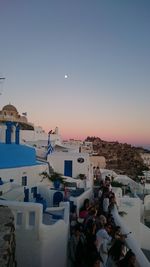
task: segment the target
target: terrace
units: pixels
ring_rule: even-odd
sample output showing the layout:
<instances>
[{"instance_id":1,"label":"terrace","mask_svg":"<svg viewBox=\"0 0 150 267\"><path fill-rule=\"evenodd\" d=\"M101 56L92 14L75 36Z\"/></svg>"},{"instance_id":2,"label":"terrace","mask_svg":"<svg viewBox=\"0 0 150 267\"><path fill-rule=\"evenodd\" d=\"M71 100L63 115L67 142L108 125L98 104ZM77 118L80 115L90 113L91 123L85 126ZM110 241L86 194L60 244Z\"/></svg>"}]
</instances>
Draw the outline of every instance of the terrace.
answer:
<instances>
[{"instance_id":1,"label":"terrace","mask_svg":"<svg viewBox=\"0 0 150 267\"><path fill-rule=\"evenodd\" d=\"M85 199L92 199L93 195L93 190L91 189L83 190L82 188L74 189L69 188L68 198L66 198L64 190L57 190L48 186L41 185L36 187L19 187L14 189L3 195L7 199L9 199L11 193L11 197L25 202L19 202L3 200L0 201L1 205L6 205L10 207L15 217L16 234L17 240L17 254L18 266L23 267L27 265L30 266L31 254L35 257L35 262L31 265L37 267L48 266L48 262L53 262L55 251L59 248L61 256L55 266L60 267L60 262L62 262L61 266L66 267L67 256L67 244L69 229L69 211L72 204L76 206L77 210L77 214L79 217L79 211L82 206ZM120 225L123 233L133 232L131 233L126 240L127 247L131 248L136 255L138 255L137 260L137 267L149 267L149 262L145 256L149 257L149 244L150 234L149 229L140 221L143 220L141 209L142 209L142 203L140 199L136 198L131 198L128 196L122 197L122 190L119 188L113 188L118 202L119 210L115 209L112 212L114 218L117 225ZM56 195L60 197L55 204L54 201ZM126 214L122 217L118 214L122 211ZM49 252L47 246L53 248L51 252ZM58 245L59 242L63 248Z\"/></svg>"}]
</instances>

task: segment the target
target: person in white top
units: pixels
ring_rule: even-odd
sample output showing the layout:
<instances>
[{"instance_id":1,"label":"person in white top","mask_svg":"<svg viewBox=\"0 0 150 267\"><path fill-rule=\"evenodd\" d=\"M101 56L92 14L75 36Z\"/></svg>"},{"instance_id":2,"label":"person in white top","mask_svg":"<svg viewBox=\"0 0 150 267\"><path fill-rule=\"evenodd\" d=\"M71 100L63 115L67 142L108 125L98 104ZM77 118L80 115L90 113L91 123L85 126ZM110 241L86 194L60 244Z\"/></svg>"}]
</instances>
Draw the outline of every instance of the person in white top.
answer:
<instances>
[{"instance_id":1,"label":"person in white top","mask_svg":"<svg viewBox=\"0 0 150 267\"><path fill-rule=\"evenodd\" d=\"M108 253L108 249L109 245L111 242L112 238L108 233L108 229L109 225L107 223L104 227L103 225L102 228L98 230L96 234L97 242L97 249L100 253L101 258L102 256L103 263L103 267L105 267L106 261L107 263Z\"/></svg>"}]
</instances>

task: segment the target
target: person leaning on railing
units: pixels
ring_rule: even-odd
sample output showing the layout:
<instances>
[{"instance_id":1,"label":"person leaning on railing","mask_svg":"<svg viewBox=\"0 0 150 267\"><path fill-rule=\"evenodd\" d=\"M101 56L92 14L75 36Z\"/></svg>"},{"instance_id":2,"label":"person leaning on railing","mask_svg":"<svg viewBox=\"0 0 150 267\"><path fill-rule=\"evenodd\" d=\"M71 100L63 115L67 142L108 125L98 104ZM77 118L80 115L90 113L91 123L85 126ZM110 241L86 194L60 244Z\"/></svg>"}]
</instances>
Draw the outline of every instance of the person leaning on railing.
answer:
<instances>
[{"instance_id":1,"label":"person leaning on railing","mask_svg":"<svg viewBox=\"0 0 150 267\"><path fill-rule=\"evenodd\" d=\"M135 267L136 259L136 257L134 253L130 250L126 253L126 254L124 258L120 260L117 264L117 267Z\"/></svg>"}]
</instances>

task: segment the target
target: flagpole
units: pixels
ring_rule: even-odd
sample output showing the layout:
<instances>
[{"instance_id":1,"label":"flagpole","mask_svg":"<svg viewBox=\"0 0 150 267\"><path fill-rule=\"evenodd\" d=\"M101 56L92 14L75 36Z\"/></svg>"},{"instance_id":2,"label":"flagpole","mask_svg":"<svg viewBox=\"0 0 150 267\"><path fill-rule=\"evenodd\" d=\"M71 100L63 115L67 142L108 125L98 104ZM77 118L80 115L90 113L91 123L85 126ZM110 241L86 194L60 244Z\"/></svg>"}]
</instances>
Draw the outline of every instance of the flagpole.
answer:
<instances>
[{"instance_id":1,"label":"flagpole","mask_svg":"<svg viewBox=\"0 0 150 267\"><path fill-rule=\"evenodd\" d=\"M48 136L47 149L47 157L48 159L48 155L52 154L54 150L52 144L51 146L50 135L52 131L52 130L48 132Z\"/></svg>"}]
</instances>

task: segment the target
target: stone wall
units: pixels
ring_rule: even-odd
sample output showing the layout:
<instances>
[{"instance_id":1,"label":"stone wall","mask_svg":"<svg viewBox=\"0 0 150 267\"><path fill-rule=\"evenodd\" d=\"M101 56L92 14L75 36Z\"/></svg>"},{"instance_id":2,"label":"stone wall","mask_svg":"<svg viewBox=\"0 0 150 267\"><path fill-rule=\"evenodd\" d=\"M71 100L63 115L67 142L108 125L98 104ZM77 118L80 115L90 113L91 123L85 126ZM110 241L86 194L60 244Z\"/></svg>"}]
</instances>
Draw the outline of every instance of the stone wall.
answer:
<instances>
[{"instance_id":1,"label":"stone wall","mask_svg":"<svg viewBox=\"0 0 150 267\"><path fill-rule=\"evenodd\" d=\"M8 207L4 206L0 206L0 266L3 267L13 267L17 266L15 258L15 247L16 249L15 235L14 218L12 213L10 209Z\"/></svg>"}]
</instances>

